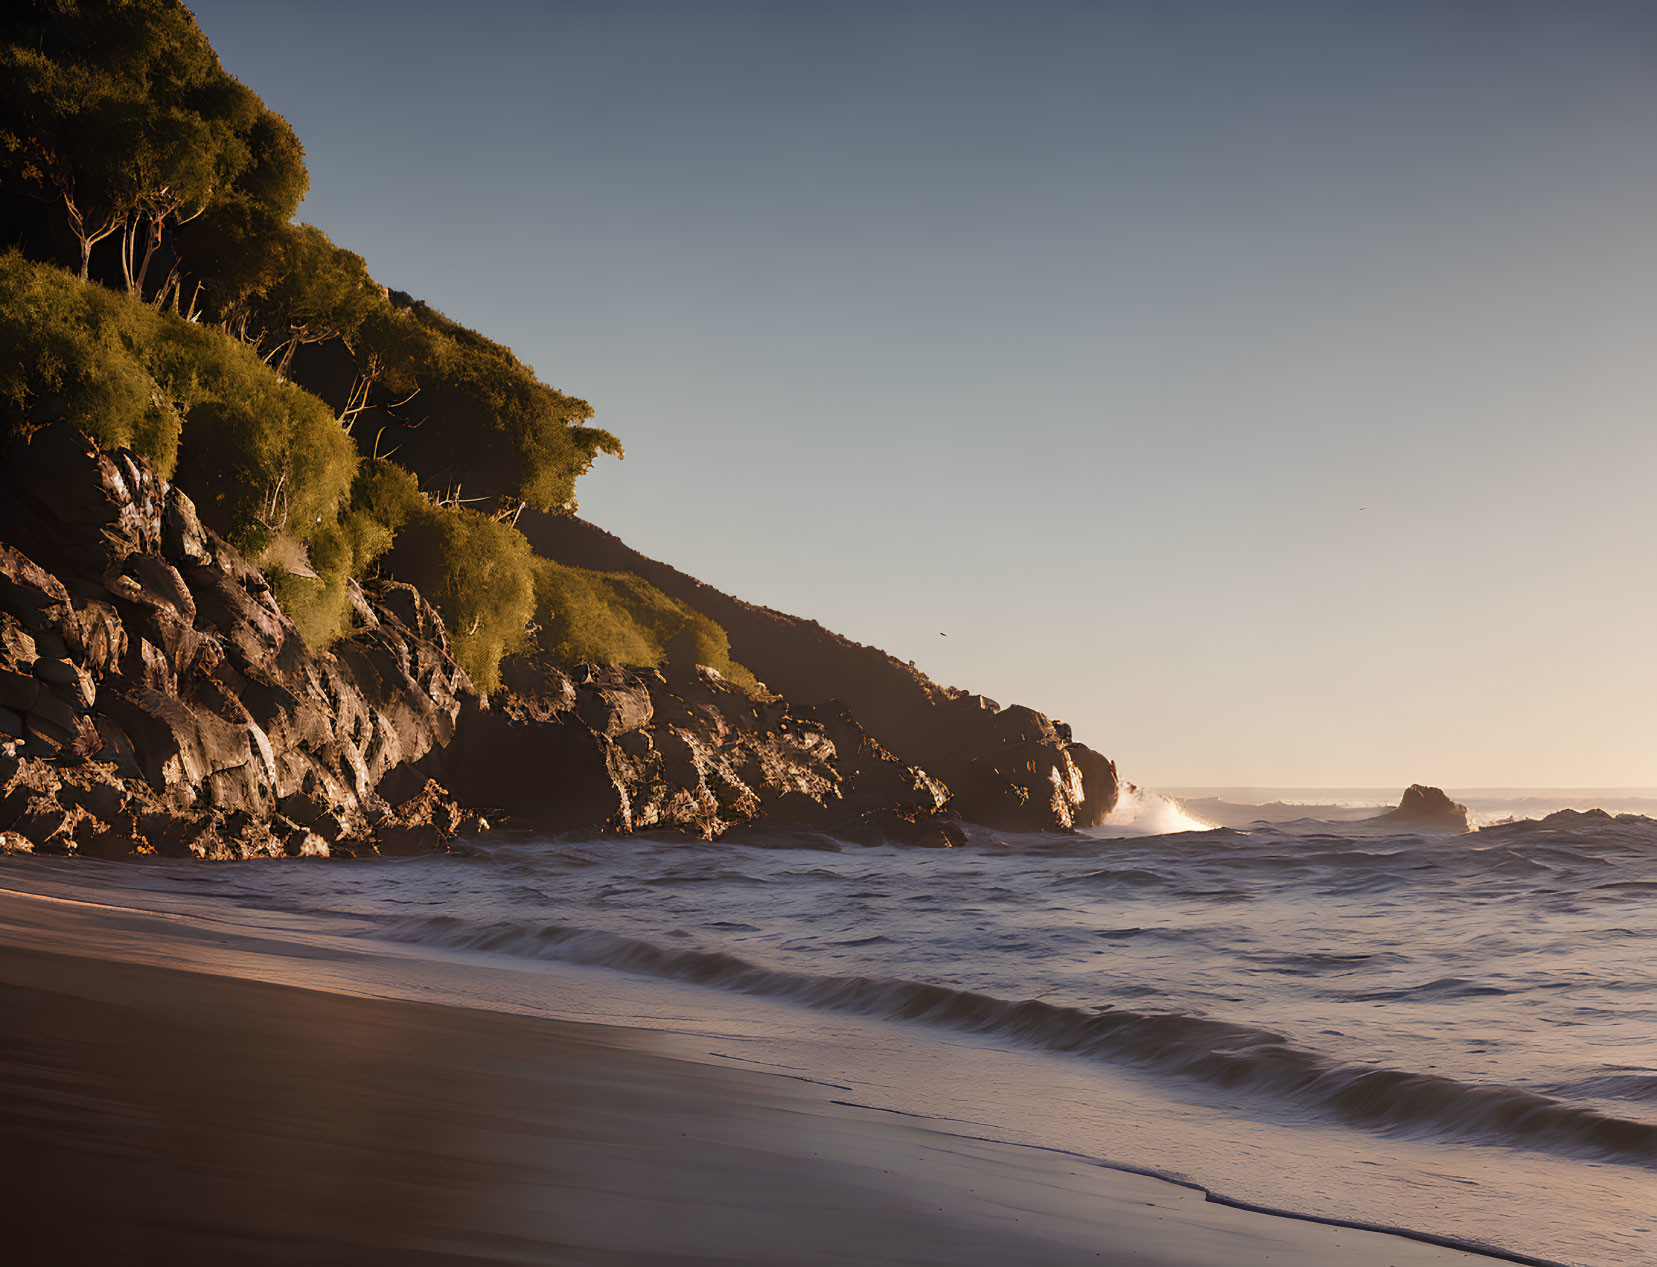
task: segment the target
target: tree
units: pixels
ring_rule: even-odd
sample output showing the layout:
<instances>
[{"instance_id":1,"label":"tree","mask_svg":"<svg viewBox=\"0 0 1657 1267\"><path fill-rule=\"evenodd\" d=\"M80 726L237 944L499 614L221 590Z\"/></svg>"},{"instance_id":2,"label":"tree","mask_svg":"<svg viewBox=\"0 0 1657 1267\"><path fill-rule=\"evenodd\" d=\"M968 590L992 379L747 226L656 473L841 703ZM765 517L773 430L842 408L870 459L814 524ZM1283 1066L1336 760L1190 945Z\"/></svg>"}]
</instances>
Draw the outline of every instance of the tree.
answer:
<instances>
[{"instance_id":1,"label":"tree","mask_svg":"<svg viewBox=\"0 0 1657 1267\"><path fill-rule=\"evenodd\" d=\"M275 277L254 305L261 328L255 340L284 378L298 346L341 338L348 343L371 314L387 304L383 290L374 283L361 256L335 246L323 231L307 224L286 226L275 249Z\"/></svg>"},{"instance_id":2,"label":"tree","mask_svg":"<svg viewBox=\"0 0 1657 1267\"><path fill-rule=\"evenodd\" d=\"M541 510L573 505L575 483L601 452L622 457L622 444L608 431L587 425L594 413L591 404L545 384L507 348L447 318L423 302L414 301L403 310L423 328L429 341L423 361L414 368L421 394L415 417L386 422L405 464L418 471L425 487L462 486L474 496L497 499L508 512L522 503Z\"/></svg>"},{"instance_id":3,"label":"tree","mask_svg":"<svg viewBox=\"0 0 1657 1267\"><path fill-rule=\"evenodd\" d=\"M204 214L218 190L227 185L251 162L246 135L264 109L256 95L218 69L204 40L201 45L212 65L179 65L173 101L151 89L153 109L145 112L130 154L136 191L124 238L123 272L128 292L144 296L148 269L168 227L177 228Z\"/></svg>"},{"instance_id":4,"label":"tree","mask_svg":"<svg viewBox=\"0 0 1657 1267\"><path fill-rule=\"evenodd\" d=\"M384 387L401 399L385 402L383 408L392 412L409 404L420 391L419 371L434 360L434 343L428 332L409 314L393 307L385 298L369 309L348 343L356 369L339 416L344 429L351 430L358 417L372 405L374 389Z\"/></svg>"},{"instance_id":5,"label":"tree","mask_svg":"<svg viewBox=\"0 0 1657 1267\"><path fill-rule=\"evenodd\" d=\"M175 236L179 249L184 286L190 286L189 309L198 307L246 342L255 299L279 279L292 218L309 188L303 148L286 119L262 106L245 135L250 161L213 198L206 211Z\"/></svg>"},{"instance_id":6,"label":"tree","mask_svg":"<svg viewBox=\"0 0 1657 1267\"><path fill-rule=\"evenodd\" d=\"M136 194L123 165L125 136L130 133L135 103L117 79L89 60L72 35L92 35L67 23L42 20L44 6L32 4L7 21L4 44L0 46L0 87L4 108L0 130L0 147L5 153L8 182L45 201L61 201L68 229L80 245L80 276L86 280L93 246L123 228Z\"/></svg>"},{"instance_id":7,"label":"tree","mask_svg":"<svg viewBox=\"0 0 1657 1267\"><path fill-rule=\"evenodd\" d=\"M123 280L130 293L144 294L148 270L166 231L198 217L250 162L249 134L265 112L257 96L225 72L193 18L178 0L23 0L0 25L0 100L6 118L0 138L7 178L32 195L61 205L66 227L79 243L81 276L87 278L94 246L120 232Z\"/></svg>"}]
</instances>

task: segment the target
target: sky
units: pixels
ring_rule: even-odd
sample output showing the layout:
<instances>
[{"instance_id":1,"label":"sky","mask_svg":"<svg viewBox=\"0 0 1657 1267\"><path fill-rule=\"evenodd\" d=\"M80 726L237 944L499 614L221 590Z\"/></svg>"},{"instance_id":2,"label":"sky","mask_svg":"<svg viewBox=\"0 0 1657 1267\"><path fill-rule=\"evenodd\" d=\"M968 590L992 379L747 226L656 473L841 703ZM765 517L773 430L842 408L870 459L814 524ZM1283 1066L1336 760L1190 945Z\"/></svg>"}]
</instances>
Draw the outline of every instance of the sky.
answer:
<instances>
[{"instance_id":1,"label":"sky","mask_svg":"<svg viewBox=\"0 0 1657 1267\"><path fill-rule=\"evenodd\" d=\"M1657 786L1657 5L1586 0L1036 3L290 3L205 0L191 6L225 64L291 121L306 146L312 190L299 214L366 258L372 273L508 345L550 384L588 401L628 448L580 483L580 512L642 551L742 597L806 617L914 663L936 680L1053 713L1144 785Z\"/></svg>"}]
</instances>

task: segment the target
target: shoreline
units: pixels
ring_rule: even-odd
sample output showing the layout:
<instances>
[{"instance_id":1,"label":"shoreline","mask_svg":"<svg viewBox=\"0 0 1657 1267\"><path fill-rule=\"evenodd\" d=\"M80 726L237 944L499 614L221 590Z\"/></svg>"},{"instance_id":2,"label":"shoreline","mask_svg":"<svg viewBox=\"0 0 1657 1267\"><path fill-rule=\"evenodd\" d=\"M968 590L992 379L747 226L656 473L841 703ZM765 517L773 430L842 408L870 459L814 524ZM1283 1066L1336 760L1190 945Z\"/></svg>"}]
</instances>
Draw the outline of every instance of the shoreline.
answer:
<instances>
[{"instance_id":1,"label":"shoreline","mask_svg":"<svg viewBox=\"0 0 1657 1267\"><path fill-rule=\"evenodd\" d=\"M840 1101L813 1080L684 1059L652 1032L251 980L242 976L18 947L20 928L6 919L0 989L6 1011L4 1076L14 1087L9 1148L33 1140L11 1169L30 1178L65 1171L25 1203L30 1230L61 1257L65 1235L107 1235L129 1255L135 1235L159 1241L156 1262L223 1261L226 1235L243 1261L287 1261L299 1235L307 1261L497 1261L1034 1262L1430 1264L1544 1260L1462 1246L1402 1229L1373 1229L1231 1201L1199 1187L1072 1153L957 1134L944 1120ZM171 1191L185 1198L162 1228L144 1205ZM282 1228L277 1257L261 1259L260 1228ZM274 1149L282 1162L236 1172L237 1162ZM364 1184L373 1201L340 1204L339 1193ZM443 1232L408 1235L436 1210ZM81 1090L68 1099L38 1091L68 1081ZM497 1242L503 1225L519 1229L510 1252ZM222 1168L203 1179L199 1162L217 1156ZM87 1088L97 1088L96 1111L83 1108ZM718 1159L719 1181L705 1181L710 1158ZM219 1240L200 1242L204 1220Z\"/></svg>"}]
</instances>

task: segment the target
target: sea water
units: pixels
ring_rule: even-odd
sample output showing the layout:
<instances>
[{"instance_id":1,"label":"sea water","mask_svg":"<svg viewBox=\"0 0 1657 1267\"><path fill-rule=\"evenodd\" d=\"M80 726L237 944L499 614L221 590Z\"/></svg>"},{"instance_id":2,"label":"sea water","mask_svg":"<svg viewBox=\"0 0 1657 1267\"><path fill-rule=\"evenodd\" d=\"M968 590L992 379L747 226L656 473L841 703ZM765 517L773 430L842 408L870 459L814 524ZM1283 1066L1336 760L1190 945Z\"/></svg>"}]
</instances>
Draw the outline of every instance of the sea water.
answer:
<instances>
[{"instance_id":1,"label":"sea water","mask_svg":"<svg viewBox=\"0 0 1657 1267\"><path fill-rule=\"evenodd\" d=\"M715 843L671 837L545 839L499 834L467 843L465 853L419 860L218 865L6 861L0 884L236 923L407 954L456 958L476 967L479 1001L488 1006L488 965L584 971L583 1017L695 1033L711 1055L828 1082L854 1102L936 1117L972 1131L1176 1176L1233 1200L1322 1217L1405 1228L1565 1263L1657 1263L1657 821L1642 816L1569 813L1490 826L1468 835L1370 835L1352 824L1301 822L1208 830L1173 805L1144 797L1103 828L1081 835L971 832L966 846L948 851L856 846L821 834L777 830ZM547 985L549 1015L569 996L555 975Z\"/></svg>"}]
</instances>

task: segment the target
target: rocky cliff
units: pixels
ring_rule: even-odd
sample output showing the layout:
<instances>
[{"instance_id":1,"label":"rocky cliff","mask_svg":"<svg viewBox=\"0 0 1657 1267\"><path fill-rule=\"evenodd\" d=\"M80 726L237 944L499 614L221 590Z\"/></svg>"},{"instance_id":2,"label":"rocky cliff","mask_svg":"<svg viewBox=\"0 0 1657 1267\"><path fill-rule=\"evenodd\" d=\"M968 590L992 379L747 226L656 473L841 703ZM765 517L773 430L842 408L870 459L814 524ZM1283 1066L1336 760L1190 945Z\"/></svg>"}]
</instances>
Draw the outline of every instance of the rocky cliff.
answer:
<instances>
[{"instance_id":1,"label":"rocky cliff","mask_svg":"<svg viewBox=\"0 0 1657 1267\"><path fill-rule=\"evenodd\" d=\"M494 819L547 831L672 829L711 839L742 826L777 825L863 842L959 843L962 818L1011 830L1096 824L1116 802L1115 767L1040 713L942 689L892 658L806 623L734 600L632 552L578 519L531 526L565 544L558 558L612 570L623 563L717 611L746 659L784 693L756 699L704 666L645 669L554 662L542 652L508 657L496 694L483 699L451 657L441 618L412 586L382 580L349 589L354 631L325 652L308 646L276 602L265 576L198 519L190 499L125 450L102 454L75 430L56 426L7 452L0 480L0 837L8 848L110 856L144 853L214 857L404 853L433 849ZM605 548L569 549L580 538Z\"/></svg>"},{"instance_id":2,"label":"rocky cliff","mask_svg":"<svg viewBox=\"0 0 1657 1267\"><path fill-rule=\"evenodd\" d=\"M1073 739L1068 727L1024 706L1004 708L983 697L940 687L917 670L876 648L855 643L812 622L739 600L630 548L614 536L572 515L524 514L518 524L538 552L567 564L601 570L634 572L673 597L714 618L729 634L733 656L797 707L846 707L884 749L921 767L954 790L954 808L967 820L1010 831L1098 826L1116 805L1119 788L1115 763Z\"/></svg>"},{"instance_id":3,"label":"rocky cliff","mask_svg":"<svg viewBox=\"0 0 1657 1267\"><path fill-rule=\"evenodd\" d=\"M461 815L417 788L402 813L378 791L386 776L449 741L470 683L449 656L442 622L412 587L388 582L351 590L357 631L328 654L312 653L276 603L264 577L198 519L188 496L163 484L130 452L99 453L75 431L57 427L7 452L0 494L0 827L38 848L112 856L136 852L232 857L390 849L462 826Z\"/></svg>"},{"instance_id":4,"label":"rocky cliff","mask_svg":"<svg viewBox=\"0 0 1657 1267\"><path fill-rule=\"evenodd\" d=\"M587 664L563 667L540 657L512 657L503 663L503 688L487 701L469 700L454 742L420 764L464 801L500 807L514 818L556 831L597 827L624 832L667 827L709 839L754 822L820 830L844 839L949 845L963 838L955 815L946 812L949 790L922 770L902 763L885 751L841 708L806 709L794 714L783 700L757 701L705 666L636 670Z\"/></svg>"}]
</instances>

